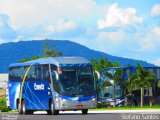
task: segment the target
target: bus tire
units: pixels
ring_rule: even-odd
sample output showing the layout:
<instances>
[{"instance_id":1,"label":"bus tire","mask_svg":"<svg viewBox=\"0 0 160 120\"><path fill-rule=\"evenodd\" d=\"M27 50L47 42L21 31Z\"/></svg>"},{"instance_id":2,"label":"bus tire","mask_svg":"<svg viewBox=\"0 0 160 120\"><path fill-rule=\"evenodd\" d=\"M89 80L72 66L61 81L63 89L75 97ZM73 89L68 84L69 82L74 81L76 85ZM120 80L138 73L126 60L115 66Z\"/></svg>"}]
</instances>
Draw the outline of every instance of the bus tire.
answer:
<instances>
[{"instance_id":1,"label":"bus tire","mask_svg":"<svg viewBox=\"0 0 160 120\"><path fill-rule=\"evenodd\" d=\"M54 110L53 106L53 102L51 101L50 100L49 106L49 110L46 112L50 115L58 115L59 114L59 110Z\"/></svg>"},{"instance_id":2,"label":"bus tire","mask_svg":"<svg viewBox=\"0 0 160 120\"><path fill-rule=\"evenodd\" d=\"M22 108L22 102L20 105L20 102L17 102L18 113L21 114L23 113Z\"/></svg>"},{"instance_id":3,"label":"bus tire","mask_svg":"<svg viewBox=\"0 0 160 120\"><path fill-rule=\"evenodd\" d=\"M26 115L27 114L33 114L33 110L27 110L26 107L24 99L22 102L22 114Z\"/></svg>"},{"instance_id":4,"label":"bus tire","mask_svg":"<svg viewBox=\"0 0 160 120\"><path fill-rule=\"evenodd\" d=\"M32 110L27 110L27 114L31 114L30 115L34 113L34 111Z\"/></svg>"},{"instance_id":5,"label":"bus tire","mask_svg":"<svg viewBox=\"0 0 160 120\"><path fill-rule=\"evenodd\" d=\"M88 114L88 109L83 109L82 112L83 116L84 115Z\"/></svg>"}]
</instances>

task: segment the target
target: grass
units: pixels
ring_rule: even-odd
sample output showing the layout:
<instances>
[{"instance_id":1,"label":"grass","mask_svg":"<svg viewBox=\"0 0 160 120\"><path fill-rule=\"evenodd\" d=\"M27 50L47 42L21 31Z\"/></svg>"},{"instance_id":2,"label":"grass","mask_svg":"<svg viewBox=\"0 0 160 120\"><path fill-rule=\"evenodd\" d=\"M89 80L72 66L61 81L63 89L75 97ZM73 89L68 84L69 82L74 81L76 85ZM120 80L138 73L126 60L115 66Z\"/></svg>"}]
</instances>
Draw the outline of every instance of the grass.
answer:
<instances>
[{"instance_id":1,"label":"grass","mask_svg":"<svg viewBox=\"0 0 160 120\"><path fill-rule=\"evenodd\" d=\"M16 110L10 110L12 111L4 112L0 112L1 113L5 113L3 114L8 113L14 113L12 114L17 113L19 112Z\"/></svg>"},{"instance_id":2,"label":"grass","mask_svg":"<svg viewBox=\"0 0 160 120\"><path fill-rule=\"evenodd\" d=\"M160 110L160 105L154 105L152 106L146 105L142 107L138 106L124 106L120 107L110 108L105 107L101 108L90 109L88 110L95 111L100 111L113 110ZM5 113L18 113L18 111L16 110L12 110L7 112L2 112Z\"/></svg>"},{"instance_id":3,"label":"grass","mask_svg":"<svg viewBox=\"0 0 160 120\"><path fill-rule=\"evenodd\" d=\"M103 108L89 109L91 111L100 111L113 110L160 110L160 105L156 105L152 106L151 107L149 106L142 106L144 107L136 106L127 106L112 108ZM18 111L16 110L12 110L7 112L2 112L5 113L18 113Z\"/></svg>"},{"instance_id":4,"label":"grass","mask_svg":"<svg viewBox=\"0 0 160 120\"><path fill-rule=\"evenodd\" d=\"M152 106L142 106L144 107L136 106L125 106L121 107L109 108L105 107L107 108L102 108L90 109L93 110L99 110L97 111L102 110L160 110L160 105L154 105Z\"/></svg>"}]
</instances>

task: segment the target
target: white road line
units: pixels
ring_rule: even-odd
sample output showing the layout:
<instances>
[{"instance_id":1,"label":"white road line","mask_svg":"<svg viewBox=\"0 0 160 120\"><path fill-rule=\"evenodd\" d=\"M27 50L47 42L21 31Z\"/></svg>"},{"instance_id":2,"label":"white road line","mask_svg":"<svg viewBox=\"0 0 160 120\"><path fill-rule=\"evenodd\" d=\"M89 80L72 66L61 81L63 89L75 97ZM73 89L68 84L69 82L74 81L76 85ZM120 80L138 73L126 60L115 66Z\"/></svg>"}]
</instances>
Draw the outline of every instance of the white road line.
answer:
<instances>
[{"instance_id":1,"label":"white road line","mask_svg":"<svg viewBox=\"0 0 160 120\"><path fill-rule=\"evenodd\" d=\"M107 113L105 114L110 113L141 113L148 114L152 114L157 113L155 114L160 114L160 110L108 110L94 111L90 110L92 111L88 111L88 113L98 113L96 114ZM65 114L70 113L74 114L81 113L81 111L60 111L60 114ZM38 111L34 112L34 114L47 114L47 112L45 111Z\"/></svg>"}]
</instances>

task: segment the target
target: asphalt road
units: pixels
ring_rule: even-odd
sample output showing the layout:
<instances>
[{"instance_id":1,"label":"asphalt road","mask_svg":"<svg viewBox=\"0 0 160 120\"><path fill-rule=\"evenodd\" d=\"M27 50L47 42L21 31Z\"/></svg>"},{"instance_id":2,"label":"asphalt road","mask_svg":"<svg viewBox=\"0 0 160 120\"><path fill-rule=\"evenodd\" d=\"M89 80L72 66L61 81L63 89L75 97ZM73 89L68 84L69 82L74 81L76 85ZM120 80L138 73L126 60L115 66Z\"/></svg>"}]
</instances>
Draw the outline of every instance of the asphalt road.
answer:
<instances>
[{"instance_id":1,"label":"asphalt road","mask_svg":"<svg viewBox=\"0 0 160 120\"><path fill-rule=\"evenodd\" d=\"M98 112L99 113L94 112L90 112L86 115L82 115L81 112L61 112L60 115L48 115L45 113L34 113L34 115L20 115L16 113L9 114L7 113L1 113L0 116L0 120L160 120L160 113L158 112L152 112L152 113L148 111L147 113L135 112L123 112L119 113L115 112L110 112L112 113L106 112L102 113Z\"/></svg>"},{"instance_id":2,"label":"asphalt road","mask_svg":"<svg viewBox=\"0 0 160 120\"><path fill-rule=\"evenodd\" d=\"M46 114L40 115L24 115L10 114L12 115L5 117L11 120L121 120L121 115L119 114L110 114L112 113L106 114L101 114L91 113L87 115L83 115L79 113L78 115L78 113L74 114L69 113L65 114L62 114L54 116L55 115L44 115ZM2 120L6 120L3 114L3 119L1 116Z\"/></svg>"}]
</instances>

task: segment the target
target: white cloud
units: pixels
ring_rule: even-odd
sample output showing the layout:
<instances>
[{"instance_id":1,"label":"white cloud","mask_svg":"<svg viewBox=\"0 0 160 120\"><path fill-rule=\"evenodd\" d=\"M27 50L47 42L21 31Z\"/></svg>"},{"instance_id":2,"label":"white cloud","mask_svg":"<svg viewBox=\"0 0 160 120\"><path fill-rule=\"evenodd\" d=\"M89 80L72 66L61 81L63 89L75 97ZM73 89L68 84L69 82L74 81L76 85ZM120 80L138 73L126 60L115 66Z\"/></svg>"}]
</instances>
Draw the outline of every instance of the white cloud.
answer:
<instances>
[{"instance_id":1,"label":"white cloud","mask_svg":"<svg viewBox=\"0 0 160 120\"><path fill-rule=\"evenodd\" d=\"M160 4L155 4L152 9L151 12L151 16L155 17L156 16L160 16Z\"/></svg>"},{"instance_id":2,"label":"white cloud","mask_svg":"<svg viewBox=\"0 0 160 120\"><path fill-rule=\"evenodd\" d=\"M151 30L154 34L160 37L160 27L158 26L154 26Z\"/></svg>"},{"instance_id":3,"label":"white cloud","mask_svg":"<svg viewBox=\"0 0 160 120\"><path fill-rule=\"evenodd\" d=\"M158 66L160 66L160 58L158 58L154 60L153 63L154 64Z\"/></svg>"},{"instance_id":4,"label":"white cloud","mask_svg":"<svg viewBox=\"0 0 160 120\"><path fill-rule=\"evenodd\" d=\"M140 50L141 51L147 51L152 50L155 46L155 42L152 36L153 35L148 34L150 35L147 35L141 38L139 38Z\"/></svg>"},{"instance_id":5,"label":"white cloud","mask_svg":"<svg viewBox=\"0 0 160 120\"><path fill-rule=\"evenodd\" d=\"M3 26L4 24L2 20L0 18L0 26Z\"/></svg>"},{"instance_id":6,"label":"white cloud","mask_svg":"<svg viewBox=\"0 0 160 120\"><path fill-rule=\"evenodd\" d=\"M69 30L74 29L76 26L75 22L70 20L71 21L66 21L63 19L59 19L61 20L58 20L56 25L49 25L46 30L48 32L63 32Z\"/></svg>"},{"instance_id":7,"label":"white cloud","mask_svg":"<svg viewBox=\"0 0 160 120\"><path fill-rule=\"evenodd\" d=\"M120 30L119 30L115 32L100 32L98 35L97 39L103 41L108 41L114 44L117 43L118 43L118 44L123 42L124 40L125 35L124 31Z\"/></svg>"},{"instance_id":8,"label":"white cloud","mask_svg":"<svg viewBox=\"0 0 160 120\"><path fill-rule=\"evenodd\" d=\"M0 38L0 44L5 42L4 41L4 40Z\"/></svg>"},{"instance_id":9,"label":"white cloud","mask_svg":"<svg viewBox=\"0 0 160 120\"><path fill-rule=\"evenodd\" d=\"M77 20L83 17L88 17L94 14L93 11L97 8L96 3L94 0L12 0L14 1L8 0L0 0L0 3L4 3L2 4L0 4L0 9L1 13L2 13L9 16L11 24L13 28L19 28L23 26L30 26L47 23L51 23L60 18L64 17L70 18L72 17Z\"/></svg>"},{"instance_id":10,"label":"white cloud","mask_svg":"<svg viewBox=\"0 0 160 120\"><path fill-rule=\"evenodd\" d=\"M136 9L134 8L124 8L126 9L119 8L118 4L116 3L112 4L112 5L108 7L106 14L106 18L104 19L102 19L98 20L98 28L101 29L107 27L119 26L123 25L127 25L137 23L141 23L143 20L143 18L136 15L137 13Z\"/></svg>"},{"instance_id":11,"label":"white cloud","mask_svg":"<svg viewBox=\"0 0 160 120\"><path fill-rule=\"evenodd\" d=\"M159 40L160 36L160 27L158 26L153 26L150 28L145 28L140 30L142 31L138 31L137 34L137 42L139 43L140 47L140 51L151 51L157 49L159 49L160 39ZM145 31L144 29L149 29ZM143 30L143 34L142 36L142 32Z\"/></svg>"}]
</instances>

